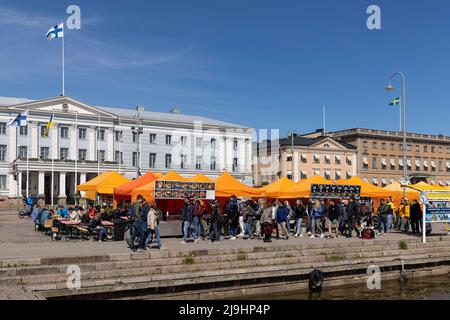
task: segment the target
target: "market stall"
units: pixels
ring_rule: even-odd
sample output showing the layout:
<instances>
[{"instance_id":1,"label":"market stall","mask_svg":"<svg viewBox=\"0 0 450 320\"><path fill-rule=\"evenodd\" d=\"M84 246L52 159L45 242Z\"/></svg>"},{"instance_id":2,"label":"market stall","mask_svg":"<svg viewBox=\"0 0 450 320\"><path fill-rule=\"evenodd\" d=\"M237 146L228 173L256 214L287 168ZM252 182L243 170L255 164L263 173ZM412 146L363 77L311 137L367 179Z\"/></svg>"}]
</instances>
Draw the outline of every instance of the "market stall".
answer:
<instances>
[{"instance_id":1,"label":"market stall","mask_svg":"<svg viewBox=\"0 0 450 320\"><path fill-rule=\"evenodd\" d=\"M239 181L232 176L227 172L226 172L219 176L216 180L216 198L228 198L234 195L238 197L253 198L257 198L262 196L261 190L251 187Z\"/></svg>"},{"instance_id":2,"label":"market stall","mask_svg":"<svg viewBox=\"0 0 450 320\"><path fill-rule=\"evenodd\" d=\"M81 185L77 185L77 190L80 191L86 192L86 198L93 201L112 201L115 187L122 185L130 181L130 180L118 173L113 171L114 172L106 172L101 174L95 178Z\"/></svg>"},{"instance_id":3,"label":"market stall","mask_svg":"<svg viewBox=\"0 0 450 320\"><path fill-rule=\"evenodd\" d=\"M332 182L320 176L313 176L313 177L306 179L303 180L283 192L283 195L285 199L308 198L310 197L311 187L314 184L332 184Z\"/></svg>"},{"instance_id":4,"label":"market stall","mask_svg":"<svg viewBox=\"0 0 450 320\"><path fill-rule=\"evenodd\" d=\"M159 178L161 178L164 176L160 173L155 173L149 172L137 179L133 180L121 185L114 188L114 204L116 205L126 200L131 200L133 190L142 186L149 184Z\"/></svg>"},{"instance_id":5,"label":"market stall","mask_svg":"<svg viewBox=\"0 0 450 320\"><path fill-rule=\"evenodd\" d=\"M275 199L284 199L285 197L285 192L287 191L296 185L293 181L285 177L283 177L277 181L270 184L259 189L264 197L266 198Z\"/></svg>"}]
</instances>

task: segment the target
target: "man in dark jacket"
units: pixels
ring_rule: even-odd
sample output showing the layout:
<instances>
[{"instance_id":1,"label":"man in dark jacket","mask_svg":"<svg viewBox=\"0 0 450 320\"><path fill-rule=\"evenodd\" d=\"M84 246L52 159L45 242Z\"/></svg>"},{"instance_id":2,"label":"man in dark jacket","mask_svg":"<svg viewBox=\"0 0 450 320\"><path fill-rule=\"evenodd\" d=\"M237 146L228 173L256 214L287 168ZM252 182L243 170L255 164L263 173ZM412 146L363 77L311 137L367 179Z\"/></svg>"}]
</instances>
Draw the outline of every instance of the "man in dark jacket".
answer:
<instances>
[{"instance_id":1,"label":"man in dark jacket","mask_svg":"<svg viewBox=\"0 0 450 320\"><path fill-rule=\"evenodd\" d=\"M306 212L306 208L303 204L302 200L297 200L294 209L294 218L296 222L295 229L295 237L303 237L302 226L303 218Z\"/></svg>"},{"instance_id":2,"label":"man in dark jacket","mask_svg":"<svg viewBox=\"0 0 450 320\"><path fill-rule=\"evenodd\" d=\"M220 234L219 231L219 227L221 224L221 218L220 207L219 203L217 203L215 199L210 202L211 206L211 214L210 225L211 225L209 234L208 238L208 242L218 241L221 240Z\"/></svg>"},{"instance_id":3,"label":"man in dark jacket","mask_svg":"<svg viewBox=\"0 0 450 320\"><path fill-rule=\"evenodd\" d=\"M183 225L183 239L182 244L186 244L190 236L190 227L193 220L193 215L194 209L190 199L185 199L183 211L182 223Z\"/></svg>"},{"instance_id":4,"label":"man in dark jacket","mask_svg":"<svg viewBox=\"0 0 450 320\"><path fill-rule=\"evenodd\" d=\"M243 213L244 224L245 234L244 239L252 239L253 233L253 224L255 216L255 213L251 202L247 202L244 204Z\"/></svg>"},{"instance_id":5,"label":"man in dark jacket","mask_svg":"<svg viewBox=\"0 0 450 320\"><path fill-rule=\"evenodd\" d=\"M142 241L141 241L144 237L142 225L141 204L143 201L143 196L139 195L131 210L130 220L132 221L131 229L130 246L130 251L135 253L135 243L136 237L138 240L138 252L142 251Z\"/></svg>"},{"instance_id":6,"label":"man in dark jacket","mask_svg":"<svg viewBox=\"0 0 450 320\"><path fill-rule=\"evenodd\" d=\"M150 210L150 206L146 200L144 199L142 200L141 209L141 226L143 234L143 236L140 240L140 241L139 248L140 246L143 250L147 250L147 246L145 246L145 241L147 237L147 217Z\"/></svg>"},{"instance_id":7,"label":"man in dark jacket","mask_svg":"<svg viewBox=\"0 0 450 320\"><path fill-rule=\"evenodd\" d=\"M236 240L237 233L239 224L239 208L237 204L237 200L235 196L232 196L227 206L227 213L228 223L230 230L231 240Z\"/></svg>"},{"instance_id":8,"label":"man in dark jacket","mask_svg":"<svg viewBox=\"0 0 450 320\"><path fill-rule=\"evenodd\" d=\"M359 207L354 198L352 196L349 200L348 221L349 231L347 237L347 238L351 238L353 229L357 232L358 232L357 226L359 217Z\"/></svg>"},{"instance_id":9,"label":"man in dark jacket","mask_svg":"<svg viewBox=\"0 0 450 320\"><path fill-rule=\"evenodd\" d=\"M410 207L410 218L412 230L413 234L420 234L420 232L422 225L421 223L423 218L423 214L421 206L419 202L415 199L411 202Z\"/></svg>"},{"instance_id":10,"label":"man in dark jacket","mask_svg":"<svg viewBox=\"0 0 450 320\"><path fill-rule=\"evenodd\" d=\"M276 217L277 227L278 225L279 230L278 234L280 235L282 233L287 241L289 239L289 235L286 226L287 217L289 213L289 209L288 208L284 203L280 202L280 205L277 210Z\"/></svg>"}]
</instances>

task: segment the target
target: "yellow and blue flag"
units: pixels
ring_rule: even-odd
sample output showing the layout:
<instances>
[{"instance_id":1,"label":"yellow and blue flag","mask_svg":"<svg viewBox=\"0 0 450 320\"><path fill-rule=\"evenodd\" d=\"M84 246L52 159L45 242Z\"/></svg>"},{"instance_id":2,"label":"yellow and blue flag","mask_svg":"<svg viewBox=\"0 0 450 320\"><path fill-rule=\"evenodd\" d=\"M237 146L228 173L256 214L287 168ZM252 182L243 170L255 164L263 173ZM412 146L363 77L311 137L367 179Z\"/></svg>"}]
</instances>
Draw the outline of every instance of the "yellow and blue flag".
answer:
<instances>
[{"instance_id":1,"label":"yellow and blue flag","mask_svg":"<svg viewBox=\"0 0 450 320\"><path fill-rule=\"evenodd\" d=\"M400 97L396 97L398 98L392 100L389 104L389 106L391 106L395 107L400 105Z\"/></svg>"},{"instance_id":2,"label":"yellow and blue flag","mask_svg":"<svg viewBox=\"0 0 450 320\"><path fill-rule=\"evenodd\" d=\"M54 119L54 117L53 113L45 129L44 136L48 138L49 132L51 128L54 124L53 117Z\"/></svg>"}]
</instances>

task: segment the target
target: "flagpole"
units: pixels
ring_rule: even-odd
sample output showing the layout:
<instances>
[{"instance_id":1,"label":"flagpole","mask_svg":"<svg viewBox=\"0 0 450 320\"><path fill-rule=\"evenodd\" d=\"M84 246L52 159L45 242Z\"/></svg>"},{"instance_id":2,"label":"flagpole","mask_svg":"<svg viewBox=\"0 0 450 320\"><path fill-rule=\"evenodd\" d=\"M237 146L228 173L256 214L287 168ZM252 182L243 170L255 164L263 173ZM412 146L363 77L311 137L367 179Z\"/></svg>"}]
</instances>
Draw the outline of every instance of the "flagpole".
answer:
<instances>
[{"instance_id":1,"label":"flagpole","mask_svg":"<svg viewBox=\"0 0 450 320\"><path fill-rule=\"evenodd\" d=\"M96 145L97 161L97 167L98 175L100 175L100 166L99 151L98 147L99 143L100 127L100 115L98 116L98 120L97 137Z\"/></svg>"},{"instance_id":2,"label":"flagpole","mask_svg":"<svg viewBox=\"0 0 450 320\"><path fill-rule=\"evenodd\" d=\"M26 189L26 195L28 199L29 193L29 180L30 176L29 171L29 141L30 129L29 131L30 125L29 127L30 120L29 122L30 118L29 107L27 110L27 170Z\"/></svg>"},{"instance_id":3,"label":"flagpole","mask_svg":"<svg viewBox=\"0 0 450 320\"><path fill-rule=\"evenodd\" d=\"M78 112L75 113L76 117L75 127L76 133L76 139L75 141L76 147L74 151L75 161L75 168L74 187L75 191L74 193L75 201L75 205L78 205L77 197L77 193L78 175L78 132Z\"/></svg>"},{"instance_id":4,"label":"flagpole","mask_svg":"<svg viewBox=\"0 0 450 320\"><path fill-rule=\"evenodd\" d=\"M62 41L62 96L65 96L65 47L64 49L65 43L65 34L63 34ZM63 32L64 30L64 24L63 26Z\"/></svg>"},{"instance_id":5,"label":"flagpole","mask_svg":"<svg viewBox=\"0 0 450 320\"><path fill-rule=\"evenodd\" d=\"M54 204L54 153L55 153L53 140L54 138L54 132L53 130L52 137L52 154L51 173L51 205L53 208ZM54 108L52 111L52 120L54 123Z\"/></svg>"}]
</instances>

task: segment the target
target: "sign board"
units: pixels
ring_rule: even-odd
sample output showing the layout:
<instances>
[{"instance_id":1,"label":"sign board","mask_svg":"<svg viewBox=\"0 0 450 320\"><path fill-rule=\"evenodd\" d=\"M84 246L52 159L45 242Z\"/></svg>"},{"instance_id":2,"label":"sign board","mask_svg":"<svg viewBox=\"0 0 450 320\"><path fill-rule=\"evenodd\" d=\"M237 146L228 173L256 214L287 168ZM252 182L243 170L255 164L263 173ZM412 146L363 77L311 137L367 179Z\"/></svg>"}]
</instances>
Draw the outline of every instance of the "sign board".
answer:
<instances>
[{"instance_id":1,"label":"sign board","mask_svg":"<svg viewBox=\"0 0 450 320\"><path fill-rule=\"evenodd\" d=\"M340 185L318 184L312 184L311 189L310 198L325 198L329 199L338 198L348 198L353 197L359 200L361 191L361 186L349 185Z\"/></svg>"},{"instance_id":2,"label":"sign board","mask_svg":"<svg viewBox=\"0 0 450 320\"><path fill-rule=\"evenodd\" d=\"M179 199L192 198L196 197L199 199L207 200L211 200L215 199L215 183L194 182L172 181L158 181L158 179L155 183L155 199Z\"/></svg>"},{"instance_id":3,"label":"sign board","mask_svg":"<svg viewBox=\"0 0 450 320\"><path fill-rule=\"evenodd\" d=\"M437 208L427 207L426 209L426 213L425 217L426 223L435 223L450 222L450 208L443 207Z\"/></svg>"}]
</instances>

